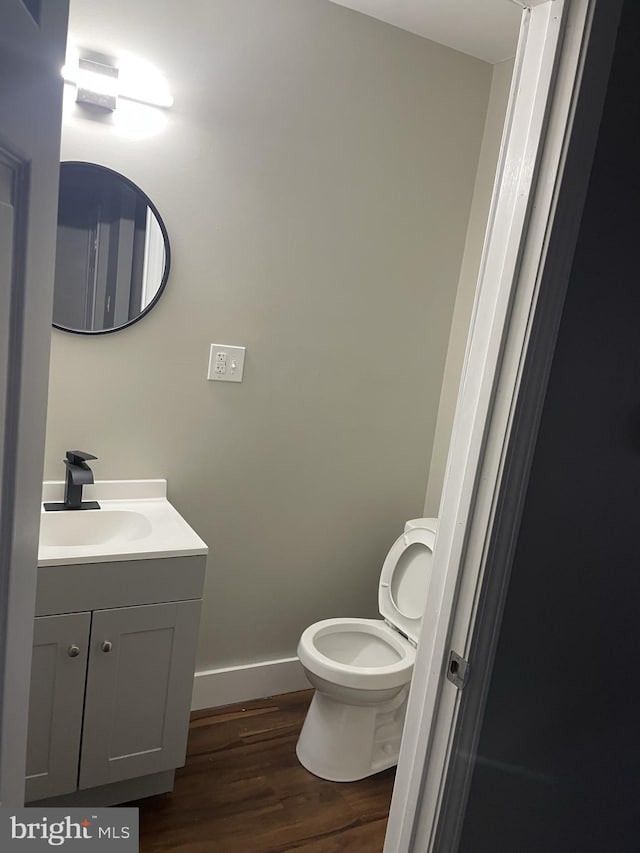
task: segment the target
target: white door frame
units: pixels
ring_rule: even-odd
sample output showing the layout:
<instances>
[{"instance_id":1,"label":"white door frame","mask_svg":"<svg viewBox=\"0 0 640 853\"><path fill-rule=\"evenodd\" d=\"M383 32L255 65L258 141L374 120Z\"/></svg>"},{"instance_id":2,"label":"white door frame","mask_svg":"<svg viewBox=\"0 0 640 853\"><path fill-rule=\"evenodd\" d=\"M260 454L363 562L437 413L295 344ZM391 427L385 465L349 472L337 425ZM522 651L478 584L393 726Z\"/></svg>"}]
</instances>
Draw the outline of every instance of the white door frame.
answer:
<instances>
[{"instance_id":1,"label":"white door frame","mask_svg":"<svg viewBox=\"0 0 640 853\"><path fill-rule=\"evenodd\" d=\"M445 678L450 649L467 658L510 435L538 298L541 273L572 125L596 0L546 0L523 4L523 17L504 132L445 477L433 563L433 575L416 659L385 844L384 853L425 853L432 850L460 701L460 692ZM584 159L590 165L604 92L594 103L591 132L584 140ZM557 299L556 314L546 333L550 361L563 302ZM581 206L585 186L576 186L577 195ZM535 424L531 430L530 453L535 439ZM541 407L546 377L539 393ZM580 177L585 185L589 167ZM571 240L565 252L573 253Z\"/></svg>"}]
</instances>

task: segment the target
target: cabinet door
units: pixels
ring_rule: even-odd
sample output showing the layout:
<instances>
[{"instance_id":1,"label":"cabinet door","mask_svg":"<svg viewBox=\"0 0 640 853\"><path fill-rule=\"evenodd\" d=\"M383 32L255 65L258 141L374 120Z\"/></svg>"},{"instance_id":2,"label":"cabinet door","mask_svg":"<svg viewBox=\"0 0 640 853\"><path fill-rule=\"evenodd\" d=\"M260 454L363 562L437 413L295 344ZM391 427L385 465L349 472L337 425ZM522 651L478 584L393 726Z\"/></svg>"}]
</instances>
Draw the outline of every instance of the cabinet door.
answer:
<instances>
[{"instance_id":1,"label":"cabinet door","mask_svg":"<svg viewBox=\"0 0 640 853\"><path fill-rule=\"evenodd\" d=\"M34 622L34 635L28 727L26 800L30 801L71 792L77 789L79 755L85 682L91 616L88 612L36 618Z\"/></svg>"},{"instance_id":2,"label":"cabinet door","mask_svg":"<svg viewBox=\"0 0 640 853\"><path fill-rule=\"evenodd\" d=\"M183 764L185 759L200 608L200 600L174 603L121 608L94 612L91 635L79 786L83 789L171 769Z\"/></svg>"}]
</instances>

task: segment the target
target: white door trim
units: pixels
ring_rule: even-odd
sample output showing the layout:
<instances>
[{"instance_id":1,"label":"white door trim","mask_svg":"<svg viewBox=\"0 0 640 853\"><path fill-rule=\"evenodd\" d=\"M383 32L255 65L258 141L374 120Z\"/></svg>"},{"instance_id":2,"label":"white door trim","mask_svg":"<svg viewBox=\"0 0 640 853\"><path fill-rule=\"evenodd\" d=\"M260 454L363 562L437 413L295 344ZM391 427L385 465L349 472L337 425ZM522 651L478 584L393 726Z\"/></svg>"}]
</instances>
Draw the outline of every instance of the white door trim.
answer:
<instances>
[{"instance_id":1,"label":"white door trim","mask_svg":"<svg viewBox=\"0 0 640 853\"><path fill-rule=\"evenodd\" d=\"M449 453L433 562L433 576L419 645L384 849L385 853L425 853L432 848L459 701L459 691L446 681L446 661L454 640L457 653L466 654L473 624L508 440L538 291L538 274L548 234L580 70L594 4L593 0L551 0L525 7L478 286Z\"/></svg>"}]
</instances>

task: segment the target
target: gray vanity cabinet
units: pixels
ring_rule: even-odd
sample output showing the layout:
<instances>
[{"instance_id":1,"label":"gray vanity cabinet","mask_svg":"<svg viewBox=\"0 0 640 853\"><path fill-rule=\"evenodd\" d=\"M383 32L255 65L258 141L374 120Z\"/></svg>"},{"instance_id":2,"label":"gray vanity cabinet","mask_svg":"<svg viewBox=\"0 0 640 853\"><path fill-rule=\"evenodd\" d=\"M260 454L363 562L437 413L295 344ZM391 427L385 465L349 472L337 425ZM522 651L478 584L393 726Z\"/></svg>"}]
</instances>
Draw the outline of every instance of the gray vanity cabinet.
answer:
<instances>
[{"instance_id":1,"label":"gray vanity cabinet","mask_svg":"<svg viewBox=\"0 0 640 853\"><path fill-rule=\"evenodd\" d=\"M89 612L35 618L34 630L27 758L26 800L34 800L74 791L77 786L77 773L83 714L83 706L91 617Z\"/></svg>"},{"instance_id":2,"label":"gray vanity cabinet","mask_svg":"<svg viewBox=\"0 0 640 853\"><path fill-rule=\"evenodd\" d=\"M206 559L204 555L158 559L39 567L29 716L26 802L46 800L47 805L110 805L171 790L175 768L184 764L188 731L197 639Z\"/></svg>"},{"instance_id":3,"label":"gray vanity cabinet","mask_svg":"<svg viewBox=\"0 0 640 853\"><path fill-rule=\"evenodd\" d=\"M172 769L184 763L193 680L193 657L196 644L200 609L199 600L98 611L93 614L80 768L79 789L85 789Z\"/></svg>"}]
</instances>

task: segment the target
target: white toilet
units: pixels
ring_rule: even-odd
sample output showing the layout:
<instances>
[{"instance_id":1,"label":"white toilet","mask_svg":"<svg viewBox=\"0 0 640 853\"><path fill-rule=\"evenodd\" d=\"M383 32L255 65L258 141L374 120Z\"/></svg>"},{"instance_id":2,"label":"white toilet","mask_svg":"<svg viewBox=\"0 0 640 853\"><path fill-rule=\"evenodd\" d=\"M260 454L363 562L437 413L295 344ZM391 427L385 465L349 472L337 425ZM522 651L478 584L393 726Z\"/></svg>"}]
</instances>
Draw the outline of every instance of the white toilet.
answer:
<instances>
[{"instance_id":1,"label":"white toilet","mask_svg":"<svg viewBox=\"0 0 640 853\"><path fill-rule=\"evenodd\" d=\"M379 610L383 619L337 618L317 622L303 632L298 647L298 655L311 684L316 689L297 744L296 752L301 764L312 773L327 780L345 782L361 779L397 764L416 646L428 591L437 519L417 519L406 522L404 533L393 544L384 562L379 583Z\"/></svg>"}]
</instances>

